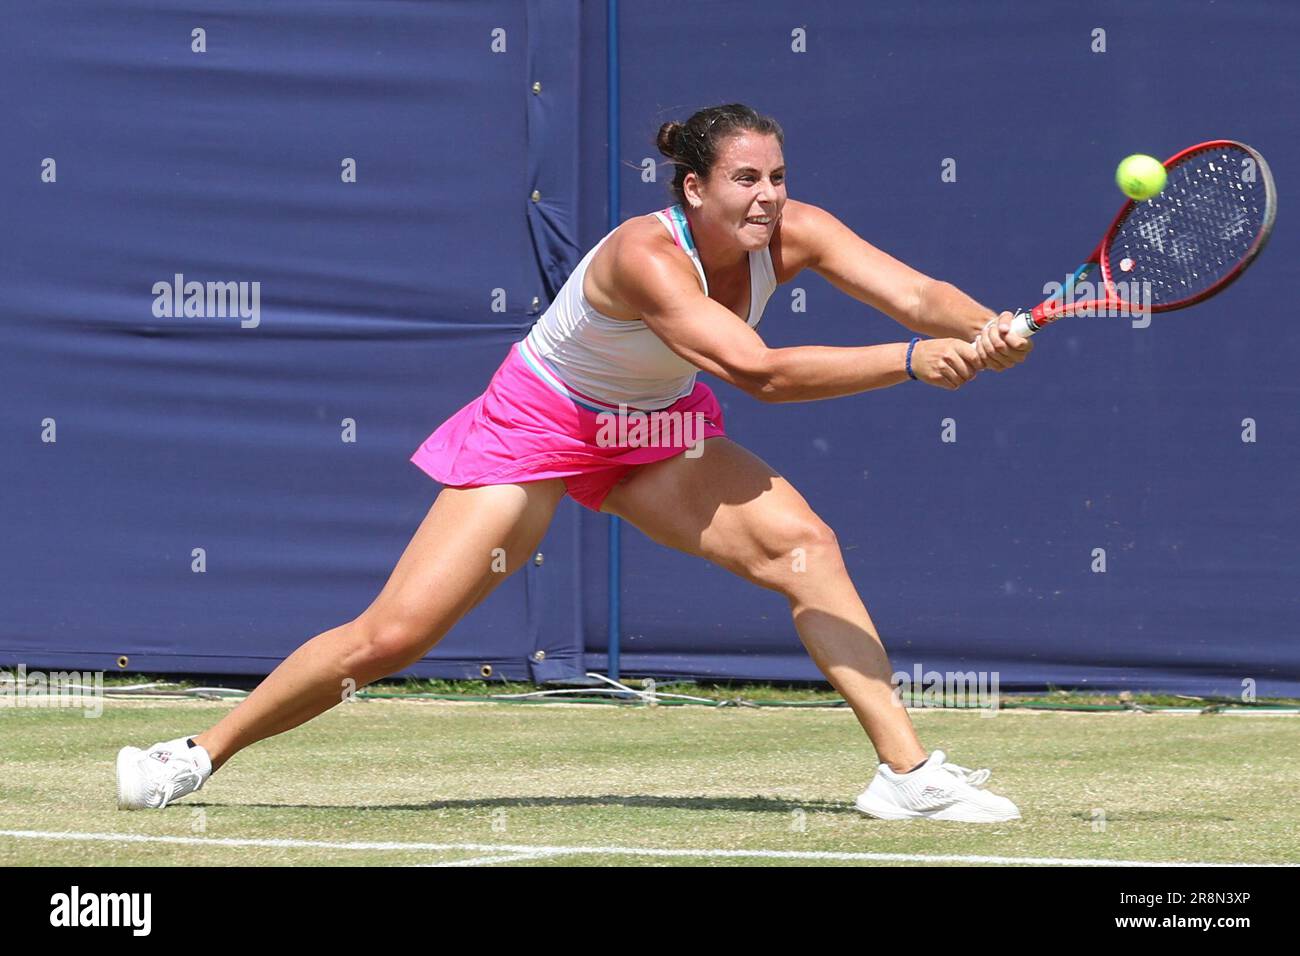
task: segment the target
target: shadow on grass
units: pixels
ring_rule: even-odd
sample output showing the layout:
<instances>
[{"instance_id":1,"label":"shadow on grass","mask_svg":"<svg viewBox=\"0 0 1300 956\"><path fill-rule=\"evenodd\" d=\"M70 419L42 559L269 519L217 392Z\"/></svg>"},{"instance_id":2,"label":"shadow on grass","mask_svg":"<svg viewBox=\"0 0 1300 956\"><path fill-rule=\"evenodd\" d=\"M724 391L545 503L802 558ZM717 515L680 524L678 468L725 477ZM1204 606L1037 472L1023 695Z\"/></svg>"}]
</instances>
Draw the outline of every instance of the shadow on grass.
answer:
<instances>
[{"instance_id":1,"label":"shadow on grass","mask_svg":"<svg viewBox=\"0 0 1300 956\"><path fill-rule=\"evenodd\" d=\"M704 797L673 797L625 795L585 795L577 796L508 797L434 801L416 804L365 805L307 804L275 804L253 803L241 804L185 802L183 806L213 809L285 809L368 811L408 811L477 810L496 808L611 807L790 814L798 809L806 812L862 815L852 804L824 801L797 801L785 798L742 797L732 798Z\"/></svg>"},{"instance_id":2,"label":"shadow on grass","mask_svg":"<svg viewBox=\"0 0 1300 956\"><path fill-rule=\"evenodd\" d=\"M609 807L678 810L701 812L720 811L787 815L799 809L807 813L844 815L869 819L849 802L833 802L822 800L798 801L785 798L741 797L684 797L621 795L585 795L579 796L506 797L432 801L425 803L395 804L366 804L210 803L186 801L182 806L209 809L250 809L373 812L379 811L420 812L451 810L477 811L499 808L592 808ZM1106 824L1139 823L1178 823L1235 822L1235 817L1219 813L1197 813L1170 807L1165 809L1107 812L1105 819ZM1089 823L1095 820L1088 810L1067 813L1068 818Z\"/></svg>"},{"instance_id":3,"label":"shadow on grass","mask_svg":"<svg viewBox=\"0 0 1300 956\"><path fill-rule=\"evenodd\" d=\"M1191 813L1174 809L1166 810L1147 810L1114 812L1106 811L1104 818L1105 823L1172 822L1233 822L1238 818L1216 813ZM1072 818L1087 822L1094 822L1096 818L1089 812L1080 811L1069 814Z\"/></svg>"}]
</instances>

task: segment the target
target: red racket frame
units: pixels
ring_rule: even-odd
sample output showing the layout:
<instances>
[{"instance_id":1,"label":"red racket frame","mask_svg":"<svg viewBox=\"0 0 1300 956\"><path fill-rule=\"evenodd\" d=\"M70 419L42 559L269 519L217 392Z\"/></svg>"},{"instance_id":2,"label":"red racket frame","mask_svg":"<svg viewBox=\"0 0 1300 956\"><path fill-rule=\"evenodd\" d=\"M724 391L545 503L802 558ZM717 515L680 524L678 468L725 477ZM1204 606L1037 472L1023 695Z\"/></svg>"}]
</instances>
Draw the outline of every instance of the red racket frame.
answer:
<instances>
[{"instance_id":1,"label":"red racket frame","mask_svg":"<svg viewBox=\"0 0 1300 956\"><path fill-rule=\"evenodd\" d=\"M1264 223L1252 244L1234 268L1209 287L1185 299L1150 306L1149 311L1153 313L1170 311L1190 306L1220 292L1239 277L1263 249L1271 234L1276 212L1276 193L1270 169L1257 150L1239 141L1221 139L1208 141L1186 148L1163 162L1168 171L1190 155L1204 150L1228 146L1241 149L1254 159L1265 184L1266 206ZM1130 199L1122 206L1101 240L1084 263L1083 275L1093 266L1100 266L1107 298L1067 304L1063 302L1053 309L1056 299L1045 300L1024 315L1033 332L1059 318L1082 311L1135 306L1115 294L1109 259L1108 247L1120 225L1138 202Z\"/></svg>"}]
</instances>

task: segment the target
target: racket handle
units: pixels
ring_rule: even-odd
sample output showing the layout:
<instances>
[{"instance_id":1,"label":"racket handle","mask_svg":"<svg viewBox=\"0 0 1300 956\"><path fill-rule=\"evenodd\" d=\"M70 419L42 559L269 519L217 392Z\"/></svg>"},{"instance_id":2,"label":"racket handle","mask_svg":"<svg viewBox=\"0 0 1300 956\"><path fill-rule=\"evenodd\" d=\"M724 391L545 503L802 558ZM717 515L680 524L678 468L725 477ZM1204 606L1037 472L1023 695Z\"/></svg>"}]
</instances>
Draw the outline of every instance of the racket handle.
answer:
<instances>
[{"instance_id":1,"label":"racket handle","mask_svg":"<svg viewBox=\"0 0 1300 956\"><path fill-rule=\"evenodd\" d=\"M1041 326L1035 323L1031 312L1023 310L1017 310L1010 324L1009 331L1025 338L1030 337L1040 330ZM989 324L997 320L991 318ZM979 335L973 343L978 341Z\"/></svg>"},{"instance_id":2,"label":"racket handle","mask_svg":"<svg viewBox=\"0 0 1300 956\"><path fill-rule=\"evenodd\" d=\"M1041 327L1034 323L1031 312L1023 310L1017 310L1012 320L1010 327L1010 331L1022 337L1028 338L1035 334Z\"/></svg>"}]
</instances>

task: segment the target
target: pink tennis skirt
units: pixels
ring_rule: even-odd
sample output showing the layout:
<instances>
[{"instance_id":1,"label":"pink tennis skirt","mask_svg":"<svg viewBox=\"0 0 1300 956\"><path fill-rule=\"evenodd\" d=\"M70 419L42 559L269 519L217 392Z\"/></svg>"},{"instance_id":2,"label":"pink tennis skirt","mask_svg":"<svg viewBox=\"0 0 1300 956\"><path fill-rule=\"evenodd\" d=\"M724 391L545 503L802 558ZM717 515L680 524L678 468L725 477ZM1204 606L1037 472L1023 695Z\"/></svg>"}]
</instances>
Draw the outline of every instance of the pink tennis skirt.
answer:
<instances>
[{"instance_id":1,"label":"pink tennis skirt","mask_svg":"<svg viewBox=\"0 0 1300 956\"><path fill-rule=\"evenodd\" d=\"M690 458L701 453L704 439L725 435L722 410L710 387L697 380L692 391L665 409L651 412L614 406L573 390L558 379L525 341L515 342L483 393L444 422L419 447L409 460L433 478L448 487L470 487L563 478L567 493L583 506L597 512L611 489L640 466L684 453Z\"/></svg>"}]
</instances>

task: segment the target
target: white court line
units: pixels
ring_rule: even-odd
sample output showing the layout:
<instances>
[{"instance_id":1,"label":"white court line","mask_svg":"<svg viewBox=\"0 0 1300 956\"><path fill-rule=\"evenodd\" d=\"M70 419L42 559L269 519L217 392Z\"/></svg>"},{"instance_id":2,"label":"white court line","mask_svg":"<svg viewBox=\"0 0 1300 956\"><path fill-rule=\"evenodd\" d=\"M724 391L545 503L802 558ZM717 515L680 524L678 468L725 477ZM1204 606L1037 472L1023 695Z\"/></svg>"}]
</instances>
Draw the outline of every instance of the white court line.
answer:
<instances>
[{"instance_id":1,"label":"white court line","mask_svg":"<svg viewBox=\"0 0 1300 956\"><path fill-rule=\"evenodd\" d=\"M507 855L487 856L425 864L417 864L417 866L428 867L453 867L489 865L499 863L509 863L551 857L562 854L555 852L555 848L549 848L545 851L526 853L514 853Z\"/></svg>"},{"instance_id":2,"label":"white court line","mask_svg":"<svg viewBox=\"0 0 1300 956\"><path fill-rule=\"evenodd\" d=\"M79 842L161 843L174 845L392 851L468 851L555 856L584 855L616 855L685 858L777 859L879 862L955 863L1053 866L1214 867L1300 866L1296 863L1273 864L1141 861L1135 860L948 855L855 852L652 848L621 846L568 846L400 842L337 842L280 838L213 838L77 832L0 830L0 837Z\"/></svg>"}]
</instances>

